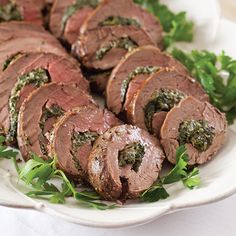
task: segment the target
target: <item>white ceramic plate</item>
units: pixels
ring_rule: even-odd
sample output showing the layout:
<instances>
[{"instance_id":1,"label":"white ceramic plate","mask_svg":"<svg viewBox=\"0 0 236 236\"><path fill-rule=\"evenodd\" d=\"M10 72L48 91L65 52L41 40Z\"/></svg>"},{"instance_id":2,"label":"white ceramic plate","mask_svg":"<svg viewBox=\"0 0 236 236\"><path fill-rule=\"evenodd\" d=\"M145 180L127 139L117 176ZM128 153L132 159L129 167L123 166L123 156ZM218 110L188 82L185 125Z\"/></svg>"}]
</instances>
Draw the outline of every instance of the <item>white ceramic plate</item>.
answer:
<instances>
[{"instance_id":1,"label":"white ceramic plate","mask_svg":"<svg viewBox=\"0 0 236 236\"><path fill-rule=\"evenodd\" d=\"M143 224L153 220L165 214L184 209L210 203L220 200L229 196L236 192L236 171L235 173L236 165L236 144L235 146L236 135L233 131L229 131L229 137L224 147L214 160L200 167L200 174L202 181L202 185L199 189L193 190L186 190L181 184L177 184L167 187L171 197L159 202L150 204L135 202L133 201L129 202L123 207L117 209L104 211L82 208L71 198L66 205L56 205L40 200L30 199L23 194L28 191L21 182L17 179L15 171L11 162L6 160L0 161L0 205L11 207L34 209L54 216L58 216L68 221L88 226L109 228L133 226ZM236 48L234 47L236 31L236 26L226 20L219 20L219 11L218 6L214 0L200 0L196 3L192 2L188 4L189 0L175 0L182 3L180 10L185 8L195 21L197 26L196 29L199 32L208 32L208 36L203 34L201 45L198 37L194 44L188 45L188 47L203 47L217 51L225 50L232 55L236 57ZM202 14L196 14L196 8L198 12ZM206 12L206 8L211 10ZM186 44L181 46L186 48ZM175 8L173 3L171 7ZM186 6L183 2L187 2ZM233 126L231 130L235 130ZM196 17L201 15L201 18Z\"/></svg>"}]
</instances>

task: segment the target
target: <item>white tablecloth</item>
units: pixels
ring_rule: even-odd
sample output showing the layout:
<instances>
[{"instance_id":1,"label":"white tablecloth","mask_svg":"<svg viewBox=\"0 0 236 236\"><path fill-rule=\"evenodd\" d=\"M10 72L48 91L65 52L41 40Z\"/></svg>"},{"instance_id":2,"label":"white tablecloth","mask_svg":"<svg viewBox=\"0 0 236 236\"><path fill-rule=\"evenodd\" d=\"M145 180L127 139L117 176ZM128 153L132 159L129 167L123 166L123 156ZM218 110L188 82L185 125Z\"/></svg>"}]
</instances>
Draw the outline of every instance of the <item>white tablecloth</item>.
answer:
<instances>
[{"instance_id":1,"label":"white tablecloth","mask_svg":"<svg viewBox=\"0 0 236 236\"><path fill-rule=\"evenodd\" d=\"M182 235L191 236L219 236L236 236L236 195L231 197L218 203L184 211L165 216L151 223L136 228L111 230L87 228L82 226L72 224L56 218L41 213L28 210L19 210L0 207L0 235L7 236L44 236L65 235L72 236L76 235L101 236L103 235L108 236L122 235L133 236L144 235L149 236L153 235L158 236L174 236ZM214 50L221 47L229 53L236 56L236 48L235 44L236 40L236 26L229 22L222 20L218 28L218 39L209 48ZM236 0L220 0L223 5L222 13L231 20L235 20L236 4ZM214 22L209 23L206 19L205 22L208 22L208 26L212 27ZM204 14L202 10L197 14ZM191 2L195 0L188 0L188 4ZM230 37L224 37L227 33ZM211 9L207 9L210 14ZM173 3L174 1L165 0ZM206 2L212 0L203 0ZM183 0L174 0L177 1L185 1ZM232 49L232 45L234 45L233 50ZM217 23L213 26L216 27Z\"/></svg>"}]
</instances>

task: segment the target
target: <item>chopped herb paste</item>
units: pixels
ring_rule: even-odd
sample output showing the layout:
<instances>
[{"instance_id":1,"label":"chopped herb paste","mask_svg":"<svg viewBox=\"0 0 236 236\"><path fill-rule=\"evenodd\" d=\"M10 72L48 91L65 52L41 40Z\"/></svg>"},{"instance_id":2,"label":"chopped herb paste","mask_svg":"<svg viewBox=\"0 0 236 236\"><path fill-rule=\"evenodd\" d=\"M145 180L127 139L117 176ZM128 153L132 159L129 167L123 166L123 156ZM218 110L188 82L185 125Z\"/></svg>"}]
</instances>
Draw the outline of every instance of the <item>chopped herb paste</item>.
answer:
<instances>
[{"instance_id":1,"label":"chopped herb paste","mask_svg":"<svg viewBox=\"0 0 236 236\"><path fill-rule=\"evenodd\" d=\"M201 152L206 151L212 143L215 135L215 130L213 126L212 128L206 120L187 120L189 121L185 121L180 125L179 130L179 136L178 140L181 146L187 143L188 143L192 144L194 148Z\"/></svg>"},{"instance_id":2,"label":"chopped herb paste","mask_svg":"<svg viewBox=\"0 0 236 236\"><path fill-rule=\"evenodd\" d=\"M17 81L14 87L11 92L11 94L9 100L9 109L10 123L10 127L9 132L6 138L7 142L14 142L16 135L17 128L18 114L17 104L19 100L22 89L26 86L30 84L33 84L36 88L41 86L46 83L50 82L50 79L47 72L43 69L39 68L32 71L22 76L18 77Z\"/></svg>"},{"instance_id":3,"label":"chopped herb paste","mask_svg":"<svg viewBox=\"0 0 236 236\"><path fill-rule=\"evenodd\" d=\"M94 8L96 8L98 4L98 0L76 0L76 2L72 5L68 6L64 13L63 18L62 16L61 26L62 32L63 34L68 20L71 16L75 14L77 10L82 9L84 7L88 6Z\"/></svg>"},{"instance_id":4,"label":"chopped herb paste","mask_svg":"<svg viewBox=\"0 0 236 236\"><path fill-rule=\"evenodd\" d=\"M125 18L120 16L111 16L109 17L102 22L98 25L103 27L106 26L114 26L119 25L124 26L128 26L132 25L139 28L140 26L140 25L137 21L137 20L129 18Z\"/></svg>"},{"instance_id":5,"label":"chopped herb paste","mask_svg":"<svg viewBox=\"0 0 236 236\"><path fill-rule=\"evenodd\" d=\"M105 55L111 50L114 48L121 48L127 50L129 52L138 47L138 45L128 37L123 37L117 40L110 41L108 45L103 47L96 52L96 59L98 60L102 60Z\"/></svg>"},{"instance_id":6,"label":"chopped herb paste","mask_svg":"<svg viewBox=\"0 0 236 236\"><path fill-rule=\"evenodd\" d=\"M125 148L123 150L119 151L118 159L118 163L120 167L123 167L127 165L131 165L133 170L136 172L138 172L138 170L142 162L142 158L143 158L145 153L145 149L143 145L142 145L138 142L137 142L126 145Z\"/></svg>"},{"instance_id":7,"label":"chopped herb paste","mask_svg":"<svg viewBox=\"0 0 236 236\"><path fill-rule=\"evenodd\" d=\"M159 91L155 91L152 95L150 100L147 104L144 109L145 120L145 124L148 129L148 131L152 133L153 131L152 123L153 115L158 112L163 111L168 111L170 110L184 98L185 98L185 95L182 93L181 92L168 89L160 89Z\"/></svg>"},{"instance_id":8,"label":"chopped herb paste","mask_svg":"<svg viewBox=\"0 0 236 236\"><path fill-rule=\"evenodd\" d=\"M10 57L4 62L2 70L4 70L2 71L6 70L9 66L10 65L13 63L23 55L20 53L18 53Z\"/></svg>"},{"instance_id":9,"label":"chopped herb paste","mask_svg":"<svg viewBox=\"0 0 236 236\"><path fill-rule=\"evenodd\" d=\"M22 17L20 12L17 6L14 2L10 2L10 3L4 5L0 5L0 22L15 20L22 20Z\"/></svg>"},{"instance_id":10,"label":"chopped herb paste","mask_svg":"<svg viewBox=\"0 0 236 236\"><path fill-rule=\"evenodd\" d=\"M72 149L71 153L75 162L76 168L79 170L81 170L80 164L77 158L76 157L76 153L78 152L79 148L83 146L84 144L89 143L92 145L98 137L99 136L98 133L94 132L86 131L88 132L78 132L74 131L72 134L71 141L72 145Z\"/></svg>"},{"instance_id":11,"label":"chopped herb paste","mask_svg":"<svg viewBox=\"0 0 236 236\"><path fill-rule=\"evenodd\" d=\"M42 111L42 115L40 119L39 125L41 130L41 132L39 136L39 141L41 150L43 154L44 155L46 156L48 154L45 141L47 142L48 138L49 140L50 135L47 130L46 132L45 129L45 123L51 118L58 118L64 115L64 111L59 105L55 104L53 104L50 108L46 108L46 104L43 108Z\"/></svg>"},{"instance_id":12,"label":"chopped herb paste","mask_svg":"<svg viewBox=\"0 0 236 236\"><path fill-rule=\"evenodd\" d=\"M137 67L136 69L129 73L128 77L122 82L121 89L121 100L122 104L124 104L129 84L137 75L142 74L151 74L157 72L159 69L159 67L149 66L145 66L141 67Z\"/></svg>"}]
</instances>

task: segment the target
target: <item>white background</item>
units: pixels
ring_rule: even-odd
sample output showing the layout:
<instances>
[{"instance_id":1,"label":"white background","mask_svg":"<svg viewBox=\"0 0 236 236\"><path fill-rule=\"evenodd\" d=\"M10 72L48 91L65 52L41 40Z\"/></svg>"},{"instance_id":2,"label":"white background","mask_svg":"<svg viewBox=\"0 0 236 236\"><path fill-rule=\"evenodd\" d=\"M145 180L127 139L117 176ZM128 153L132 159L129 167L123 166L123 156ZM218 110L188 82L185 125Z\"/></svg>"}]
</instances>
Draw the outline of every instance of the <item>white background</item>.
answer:
<instances>
[{"instance_id":1,"label":"white background","mask_svg":"<svg viewBox=\"0 0 236 236\"><path fill-rule=\"evenodd\" d=\"M60 219L40 213L28 210L19 210L0 207L0 235L9 236L20 236L57 235L57 236L64 235L72 236L77 235L99 236L122 235L127 236L137 235L174 236L184 235L189 236L219 236L236 236L236 195L217 203L168 215L148 224L134 228L126 229L118 229L114 230L88 228L66 222ZM207 3L205 9L199 9L195 12L195 16L201 15L202 19L197 21L197 31L202 33L202 37L206 44L195 42L198 47L206 47L211 50L220 51L223 49L228 53L236 57L236 28L234 21L236 18L236 0L221 0L221 19L217 18L216 13L212 8L207 8ZM172 3L174 8L181 9L185 6L176 2L185 2L188 4L196 4L196 0L165 0ZM215 0L197 0L198 3L202 1L208 3ZM192 15L194 17L194 12Z\"/></svg>"}]
</instances>

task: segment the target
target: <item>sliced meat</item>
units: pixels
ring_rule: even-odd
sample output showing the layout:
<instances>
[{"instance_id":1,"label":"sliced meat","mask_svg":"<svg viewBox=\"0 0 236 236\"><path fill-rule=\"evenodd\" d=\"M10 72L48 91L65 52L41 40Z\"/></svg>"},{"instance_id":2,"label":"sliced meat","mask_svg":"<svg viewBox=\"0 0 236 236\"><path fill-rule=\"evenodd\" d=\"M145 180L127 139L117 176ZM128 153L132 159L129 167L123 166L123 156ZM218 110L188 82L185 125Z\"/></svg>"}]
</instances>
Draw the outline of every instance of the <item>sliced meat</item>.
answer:
<instances>
[{"instance_id":1,"label":"sliced meat","mask_svg":"<svg viewBox=\"0 0 236 236\"><path fill-rule=\"evenodd\" d=\"M49 156L57 156L57 160L59 168L61 169L75 180L83 180L88 181L87 171L87 167L88 157L92 149L93 144L99 135L103 134L106 130L110 128L121 124L121 122L110 112L105 109L98 108L95 106L85 106L87 107L77 108L65 114L54 127L51 138L53 136L49 149Z\"/></svg>"},{"instance_id":2,"label":"sliced meat","mask_svg":"<svg viewBox=\"0 0 236 236\"><path fill-rule=\"evenodd\" d=\"M18 38L37 37L49 40L54 40L55 42L55 38L45 30L44 29L42 26L36 25L29 22L22 22L16 21L13 21L9 22L4 22L0 24L0 44L7 41Z\"/></svg>"},{"instance_id":3,"label":"sliced meat","mask_svg":"<svg viewBox=\"0 0 236 236\"><path fill-rule=\"evenodd\" d=\"M116 26L112 27L107 27L99 28L94 30L88 31L83 35L79 37L78 41L73 45L72 50L75 56L77 56L82 62L85 67L89 68L105 70L110 69L117 65L121 58L129 51L133 50L139 46L149 45L153 45L152 41L146 33L142 29L131 26Z\"/></svg>"},{"instance_id":4,"label":"sliced meat","mask_svg":"<svg viewBox=\"0 0 236 236\"><path fill-rule=\"evenodd\" d=\"M182 74L173 69L165 68L152 75L147 79L143 83L141 87L134 97L132 101L129 105L127 109L127 116L128 122L139 127L147 130L159 136L160 128L161 127L166 115L169 110L186 96L193 96L202 101L209 101L208 95L204 91L200 84L196 80L192 78Z\"/></svg>"},{"instance_id":5,"label":"sliced meat","mask_svg":"<svg viewBox=\"0 0 236 236\"><path fill-rule=\"evenodd\" d=\"M30 94L30 96L26 99L22 105L19 113L17 138L19 147L22 154L25 160L29 159L32 152L47 159L48 155L47 147L49 143L49 139L53 126L59 118L63 116L63 114L77 107L84 106L91 104L95 104L90 96L78 87L71 85L64 85L56 83L50 83L39 88Z\"/></svg>"},{"instance_id":6,"label":"sliced meat","mask_svg":"<svg viewBox=\"0 0 236 236\"><path fill-rule=\"evenodd\" d=\"M225 116L208 102L201 102L192 97L188 97L181 101L178 106L174 107L167 115L161 130L161 142L169 161L174 164L176 163L175 155L177 148L185 143L189 157L188 165L202 164L212 159L220 149L225 141L227 130L227 124Z\"/></svg>"},{"instance_id":7,"label":"sliced meat","mask_svg":"<svg viewBox=\"0 0 236 236\"><path fill-rule=\"evenodd\" d=\"M35 24L39 24L39 25L43 23L41 10L42 12L45 3L44 0L37 0L37 2L33 0L10 0L5 4L0 6L1 7L0 22L16 20L18 21L22 20L30 22Z\"/></svg>"},{"instance_id":8,"label":"sliced meat","mask_svg":"<svg viewBox=\"0 0 236 236\"><path fill-rule=\"evenodd\" d=\"M152 74L158 70L158 68L167 67L174 67L178 71L184 74L188 75L186 68L180 63L168 54L162 52L157 48L153 46L144 46L138 48L125 56L113 70L106 87L106 97L107 107L116 114L122 112L124 104L127 106L130 102L132 98L139 88L141 83Z\"/></svg>"},{"instance_id":9,"label":"sliced meat","mask_svg":"<svg viewBox=\"0 0 236 236\"><path fill-rule=\"evenodd\" d=\"M56 37L61 39L69 43L69 44L73 44L79 36L81 27L87 17L94 9L97 5L98 1L96 0L81 1L71 0L63 1L65 0L56 0L53 4L50 15L50 28L52 32Z\"/></svg>"},{"instance_id":10,"label":"sliced meat","mask_svg":"<svg viewBox=\"0 0 236 236\"><path fill-rule=\"evenodd\" d=\"M0 127L2 127L7 135L7 139L10 143L15 141L15 135L17 123L18 109L22 103L22 99L28 96L35 88L39 87L43 84L51 82L64 83L75 83L83 90L88 91L88 83L82 75L79 65L63 57L52 54L37 53L23 55L4 71L0 75Z\"/></svg>"},{"instance_id":11,"label":"sliced meat","mask_svg":"<svg viewBox=\"0 0 236 236\"><path fill-rule=\"evenodd\" d=\"M99 6L88 18L85 22L81 29L81 32L84 33L90 30L95 29L99 27L121 25L133 25L139 28L143 28L152 40L155 45L162 47L162 28L160 22L154 16L143 9L138 5L134 4L132 0L104 0Z\"/></svg>"},{"instance_id":12,"label":"sliced meat","mask_svg":"<svg viewBox=\"0 0 236 236\"><path fill-rule=\"evenodd\" d=\"M3 71L11 64L17 59L19 59L24 54L41 52L54 54L67 58L69 58L69 56L60 44L60 43L55 40L55 38L52 42L36 37L28 37L30 38L26 38L14 39L4 43L0 44L0 71Z\"/></svg>"},{"instance_id":13,"label":"sliced meat","mask_svg":"<svg viewBox=\"0 0 236 236\"><path fill-rule=\"evenodd\" d=\"M162 166L162 163L164 159L164 155L160 147L157 139L150 135L146 131L130 125L122 125L110 129L98 138L93 147L93 149L89 157L88 170L89 178L90 182L95 189L104 199L111 200L123 200L127 198L137 198L140 194L151 186L157 179Z\"/></svg>"}]
</instances>

